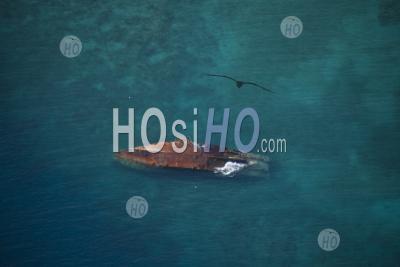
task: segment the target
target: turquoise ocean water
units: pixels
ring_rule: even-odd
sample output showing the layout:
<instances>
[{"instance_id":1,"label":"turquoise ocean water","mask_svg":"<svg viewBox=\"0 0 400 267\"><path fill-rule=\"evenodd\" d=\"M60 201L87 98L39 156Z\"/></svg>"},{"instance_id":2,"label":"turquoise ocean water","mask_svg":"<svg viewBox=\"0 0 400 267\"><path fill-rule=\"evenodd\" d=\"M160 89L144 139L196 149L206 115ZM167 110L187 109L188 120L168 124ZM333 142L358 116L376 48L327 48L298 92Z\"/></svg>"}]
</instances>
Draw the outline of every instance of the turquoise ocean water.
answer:
<instances>
[{"instance_id":1,"label":"turquoise ocean water","mask_svg":"<svg viewBox=\"0 0 400 267\"><path fill-rule=\"evenodd\" d=\"M0 194L0 266L326 266L398 266L400 246L399 120L400 116L400 6L397 0L365 1L265 1L172 1L4 1L0 2L0 90L1 94L0 133ZM191 135L193 118L199 120L199 138L203 141L209 107L214 107L219 118L224 107L231 108L228 146L233 147L233 125L238 112L245 107L253 107L259 113L261 126L260 137L287 139L287 153L270 153L270 172L260 177L250 177L240 174L232 178L188 171L128 169L114 160L112 150L112 108L119 107L122 122L126 121L128 107L135 107L136 145L140 144L140 121L145 109L155 106L164 111L169 128L176 119L186 120ZM205 77L204 72L227 74L240 79L256 81L274 90L274 95L247 86L239 90L228 80ZM145 218L134 220L125 212L125 202L134 195L144 196L150 205ZM64 58L59 49L60 40L67 35L77 35L84 45L77 58ZM322 251L317 242L319 231L333 227L340 235L340 246L332 252ZM299 16L304 26L301 36L294 39L285 38L280 31L281 21L288 16ZM159 132L156 121L151 121L149 129L150 140L156 140ZM251 126L242 128L243 139L252 135ZM193 107L199 108L197 118L193 114ZM121 138L121 148L127 142Z\"/></svg>"}]
</instances>

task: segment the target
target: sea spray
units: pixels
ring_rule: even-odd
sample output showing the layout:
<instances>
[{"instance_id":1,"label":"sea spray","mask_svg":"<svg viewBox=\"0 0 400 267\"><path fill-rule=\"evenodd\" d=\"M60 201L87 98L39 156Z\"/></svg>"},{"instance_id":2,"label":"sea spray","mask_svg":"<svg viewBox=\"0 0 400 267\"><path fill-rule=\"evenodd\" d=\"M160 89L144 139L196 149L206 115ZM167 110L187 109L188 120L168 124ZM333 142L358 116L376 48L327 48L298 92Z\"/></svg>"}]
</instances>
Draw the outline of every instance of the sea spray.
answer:
<instances>
[{"instance_id":1,"label":"sea spray","mask_svg":"<svg viewBox=\"0 0 400 267\"><path fill-rule=\"evenodd\" d=\"M237 173L244 168L248 166L247 164L229 161L225 163L226 164L222 167L217 167L214 169L214 173L223 174L221 175L232 177Z\"/></svg>"}]
</instances>

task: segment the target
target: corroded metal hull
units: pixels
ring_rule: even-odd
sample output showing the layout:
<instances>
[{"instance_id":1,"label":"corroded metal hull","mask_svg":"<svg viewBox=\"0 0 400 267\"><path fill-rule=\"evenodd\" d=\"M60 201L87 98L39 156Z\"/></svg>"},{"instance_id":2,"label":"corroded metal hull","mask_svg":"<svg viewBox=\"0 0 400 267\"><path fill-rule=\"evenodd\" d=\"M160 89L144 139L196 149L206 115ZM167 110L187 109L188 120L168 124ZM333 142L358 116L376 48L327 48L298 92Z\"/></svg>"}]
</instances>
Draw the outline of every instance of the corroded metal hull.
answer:
<instances>
[{"instance_id":1,"label":"corroded metal hull","mask_svg":"<svg viewBox=\"0 0 400 267\"><path fill-rule=\"evenodd\" d=\"M147 147L136 147L134 152L122 151L115 154L116 159L125 165L134 166L138 164L152 167L173 168L184 169L201 170L218 172L220 169L223 174L226 168L230 166L237 169L241 169L262 163L264 167L267 167L266 163L268 159L254 154L240 153L242 152L231 150L226 150L223 152L219 152L217 146L211 146L209 152L205 152L204 147L196 146L192 143L189 143L186 150L182 153L178 153L173 150L173 143L178 147L181 147L181 143L177 141L176 142L165 142L161 151L154 153L148 152L154 149L155 144ZM230 174L232 170L228 169L226 173Z\"/></svg>"}]
</instances>

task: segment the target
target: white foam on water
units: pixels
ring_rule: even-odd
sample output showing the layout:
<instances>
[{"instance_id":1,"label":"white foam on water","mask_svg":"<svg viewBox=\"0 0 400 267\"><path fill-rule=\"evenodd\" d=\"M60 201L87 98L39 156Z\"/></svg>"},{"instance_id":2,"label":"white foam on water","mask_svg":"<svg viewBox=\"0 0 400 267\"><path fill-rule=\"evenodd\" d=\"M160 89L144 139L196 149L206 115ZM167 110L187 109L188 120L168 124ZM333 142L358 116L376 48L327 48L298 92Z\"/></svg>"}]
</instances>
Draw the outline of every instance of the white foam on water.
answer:
<instances>
[{"instance_id":1,"label":"white foam on water","mask_svg":"<svg viewBox=\"0 0 400 267\"><path fill-rule=\"evenodd\" d=\"M214 168L214 173L223 174L221 175L233 177L234 175L247 166L247 164L234 162L229 161L225 163L226 164L222 167L218 167Z\"/></svg>"}]
</instances>

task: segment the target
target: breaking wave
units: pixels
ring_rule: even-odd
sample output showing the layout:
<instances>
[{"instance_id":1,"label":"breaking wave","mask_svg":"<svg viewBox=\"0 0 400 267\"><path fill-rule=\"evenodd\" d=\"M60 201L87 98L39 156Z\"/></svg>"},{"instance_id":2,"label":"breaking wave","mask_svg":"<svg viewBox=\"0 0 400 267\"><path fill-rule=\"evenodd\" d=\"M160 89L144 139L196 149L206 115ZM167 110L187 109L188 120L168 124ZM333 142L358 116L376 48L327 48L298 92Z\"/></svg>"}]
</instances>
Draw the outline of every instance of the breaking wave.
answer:
<instances>
[{"instance_id":1,"label":"breaking wave","mask_svg":"<svg viewBox=\"0 0 400 267\"><path fill-rule=\"evenodd\" d=\"M214 173L223 174L221 175L232 177L241 170L246 167L247 167L247 164L229 161L225 163L226 164L222 167L215 167L214 169Z\"/></svg>"}]
</instances>

